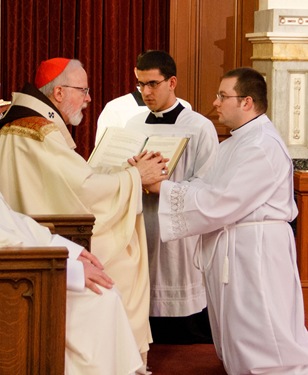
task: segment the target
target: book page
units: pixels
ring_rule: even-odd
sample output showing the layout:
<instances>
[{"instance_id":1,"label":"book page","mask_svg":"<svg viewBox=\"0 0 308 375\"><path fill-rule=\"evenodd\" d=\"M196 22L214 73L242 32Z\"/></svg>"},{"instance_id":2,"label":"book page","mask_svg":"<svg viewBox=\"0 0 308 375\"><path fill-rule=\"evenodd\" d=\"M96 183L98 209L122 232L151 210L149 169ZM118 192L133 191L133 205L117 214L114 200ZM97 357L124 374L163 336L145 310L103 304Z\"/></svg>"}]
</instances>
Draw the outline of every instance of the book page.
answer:
<instances>
[{"instance_id":1,"label":"book page","mask_svg":"<svg viewBox=\"0 0 308 375\"><path fill-rule=\"evenodd\" d=\"M143 133L120 128L111 127L106 129L100 140L90 156L88 162L93 167L97 167L101 165L121 166L128 161L127 159L139 154L147 138Z\"/></svg>"},{"instance_id":2,"label":"book page","mask_svg":"<svg viewBox=\"0 0 308 375\"><path fill-rule=\"evenodd\" d=\"M144 147L148 152L153 151L155 152L160 151L163 156L170 159L176 150L179 144L182 139L181 137L175 137L155 136L151 136L147 141Z\"/></svg>"},{"instance_id":3,"label":"book page","mask_svg":"<svg viewBox=\"0 0 308 375\"><path fill-rule=\"evenodd\" d=\"M163 136L151 136L147 141L143 149L147 150L148 152L153 151L157 152L158 150L164 157L170 159L166 164L169 170L169 176L171 175L174 169L188 142L189 138L176 137L170 136L169 137Z\"/></svg>"}]
</instances>

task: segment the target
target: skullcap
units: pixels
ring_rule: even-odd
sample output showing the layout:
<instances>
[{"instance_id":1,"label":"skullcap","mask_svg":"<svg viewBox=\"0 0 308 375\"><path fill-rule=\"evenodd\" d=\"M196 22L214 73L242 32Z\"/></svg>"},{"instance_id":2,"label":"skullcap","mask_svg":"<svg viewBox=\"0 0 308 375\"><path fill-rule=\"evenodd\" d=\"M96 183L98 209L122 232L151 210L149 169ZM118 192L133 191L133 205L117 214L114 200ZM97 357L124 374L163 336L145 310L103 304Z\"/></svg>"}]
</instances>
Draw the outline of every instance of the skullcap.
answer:
<instances>
[{"instance_id":1,"label":"skullcap","mask_svg":"<svg viewBox=\"0 0 308 375\"><path fill-rule=\"evenodd\" d=\"M35 85L38 89L44 86L52 81L59 75L63 72L70 60L71 59L56 57L58 58L53 58L48 60L42 61L37 70L35 78Z\"/></svg>"}]
</instances>

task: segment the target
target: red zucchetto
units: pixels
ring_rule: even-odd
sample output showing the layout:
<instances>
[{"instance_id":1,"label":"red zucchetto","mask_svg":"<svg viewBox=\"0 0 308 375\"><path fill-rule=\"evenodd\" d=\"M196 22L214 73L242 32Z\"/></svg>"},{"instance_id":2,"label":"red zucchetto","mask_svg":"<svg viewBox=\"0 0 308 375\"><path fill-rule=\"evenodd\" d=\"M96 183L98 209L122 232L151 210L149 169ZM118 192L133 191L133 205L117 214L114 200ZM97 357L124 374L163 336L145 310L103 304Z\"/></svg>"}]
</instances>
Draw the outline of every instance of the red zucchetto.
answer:
<instances>
[{"instance_id":1,"label":"red zucchetto","mask_svg":"<svg viewBox=\"0 0 308 375\"><path fill-rule=\"evenodd\" d=\"M59 58L53 58L48 60L42 61L37 70L35 78L35 85L38 89L44 86L53 80L60 74L63 72L70 60L70 59L65 58L61 58L57 57Z\"/></svg>"}]
</instances>

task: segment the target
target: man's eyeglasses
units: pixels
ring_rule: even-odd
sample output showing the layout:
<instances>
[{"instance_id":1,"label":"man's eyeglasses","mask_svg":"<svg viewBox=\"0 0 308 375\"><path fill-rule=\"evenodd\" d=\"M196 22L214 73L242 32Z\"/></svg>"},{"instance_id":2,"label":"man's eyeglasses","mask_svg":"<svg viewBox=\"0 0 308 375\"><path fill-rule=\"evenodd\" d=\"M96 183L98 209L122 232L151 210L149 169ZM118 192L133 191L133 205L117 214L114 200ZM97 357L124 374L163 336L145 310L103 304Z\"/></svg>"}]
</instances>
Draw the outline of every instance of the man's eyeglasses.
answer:
<instances>
[{"instance_id":1,"label":"man's eyeglasses","mask_svg":"<svg viewBox=\"0 0 308 375\"><path fill-rule=\"evenodd\" d=\"M231 96L225 95L218 93L216 95L217 99L221 101L222 102L225 100L223 99L234 98L244 98L248 96Z\"/></svg>"},{"instance_id":2,"label":"man's eyeglasses","mask_svg":"<svg viewBox=\"0 0 308 375\"><path fill-rule=\"evenodd\" d=\"M166 78L160 81L155 81L155 80L144 83L140 81L138 81L137 88L140 88L138 89L143 90L146 85L148 88L155 89L159 86L158 85L165 81L166 81L170 78Z\"/></svg>"},{"instance_id":3,"label":"man's eyeglasses","mask_svg":"<svg viewBox=\"0 0 308 375\"><path fill-rule=\"evenodd\" d=\"M77 87L73 86L66 85L62 85L62 87L64 87L76 89L82 91L82 92L85 96L89 94L89 92L90 88Z\"/></svg>"}]
</instances>

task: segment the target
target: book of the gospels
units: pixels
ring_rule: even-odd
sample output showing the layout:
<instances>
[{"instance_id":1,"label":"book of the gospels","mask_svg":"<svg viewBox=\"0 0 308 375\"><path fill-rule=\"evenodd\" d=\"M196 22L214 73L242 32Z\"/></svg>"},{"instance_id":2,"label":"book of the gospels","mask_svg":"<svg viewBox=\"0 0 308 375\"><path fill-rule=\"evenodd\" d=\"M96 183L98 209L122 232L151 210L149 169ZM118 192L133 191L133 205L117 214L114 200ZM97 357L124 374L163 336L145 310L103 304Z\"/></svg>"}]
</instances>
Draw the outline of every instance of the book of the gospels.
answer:
<instances>
[{"instance_id":1,"label":"book of the gospels","mask_svg":"<svg viewBox=\"0 0 308 375\"><path fill-rule=\"evenodd\" d=\"M158 152L162 154L164 158L168 158L170 160L166 163L168 168L168 175L171 175L183 152L190 138L183 137L165 136L160 136L154 135L149 137L139 132L124 128L108 127L105 131L88 159L88 163L94 168L98 167L101 165L109 165L119 167L127 166L127 159L128 159L139 154L144 150Z\"/></svg>"}]
</instances>

